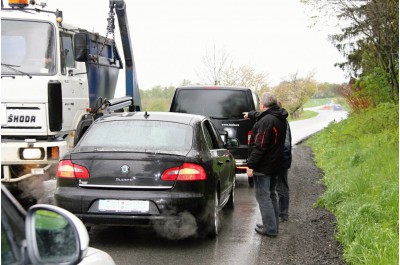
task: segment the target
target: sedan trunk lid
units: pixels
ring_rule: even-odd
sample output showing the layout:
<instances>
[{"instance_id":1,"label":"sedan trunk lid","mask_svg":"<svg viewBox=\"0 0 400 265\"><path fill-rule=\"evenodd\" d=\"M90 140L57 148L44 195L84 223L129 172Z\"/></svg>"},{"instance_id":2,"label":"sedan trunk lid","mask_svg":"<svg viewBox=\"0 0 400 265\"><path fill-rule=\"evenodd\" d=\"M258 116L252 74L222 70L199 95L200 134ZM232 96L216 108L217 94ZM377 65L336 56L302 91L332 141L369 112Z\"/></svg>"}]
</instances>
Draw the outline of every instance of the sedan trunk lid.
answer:
<instances>
[{"instance_id":1,"label":"sedan trunk lid","mask_svg":"<svg viewBox=\"0 0 400 265\"><path fill-rule=\"evenodd\" d=\"M175 181L167 181L161 180L162 173L167 169L181 166L184 162L186 155L186 151L179 154L163 154L151 153L129 152L94 152L92 153L79 153L71 154L72 163L85 167L89 172L89 178L79 180L79 186L87 188L109 188L126 189L167 190L173 187Z\"/></svg>"}]
</instances>

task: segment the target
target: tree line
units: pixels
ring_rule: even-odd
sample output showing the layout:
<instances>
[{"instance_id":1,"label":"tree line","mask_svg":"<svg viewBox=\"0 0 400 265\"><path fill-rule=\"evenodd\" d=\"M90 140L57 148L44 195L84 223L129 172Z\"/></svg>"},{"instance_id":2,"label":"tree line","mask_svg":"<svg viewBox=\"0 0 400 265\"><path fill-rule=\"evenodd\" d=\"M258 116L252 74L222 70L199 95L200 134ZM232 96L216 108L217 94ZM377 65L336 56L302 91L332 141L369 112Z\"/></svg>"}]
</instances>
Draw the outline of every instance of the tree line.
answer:
<instances>
[{"instance_id":1,"label":"tree line","mask_svg":"<svg viewBox=\"0 0 400 265\"><path fill-rule=\"evenodd\" d=\"M279 101L288 110L290 117L295 118L302 110L302 105L312 97L332 97L339 94L345 98L354 111L375 106L385 102L394 102L398 105L399 87L398 77L399 57L399 5L398 0L301 0L305 4L310 6L317 12L311 16L316 25L327 25L334 26L339 32L329 36L332 43L344 56L345 61L337 62L336 66L340 68L348 74L350 82L346 84L338 84L320 83L315 80L313 72L301 77L298 72L290 73L277 86L271 86L268 81L268 73L259 71L250 65L242 65L236 66L226 50L217 50L215 46L211 50L207 50L203 58L203 65L196 71L201 82L193 83L189 80L183 80L180 85L213 85L240 86L250 88L258 94L267 91L275 93ZM142 102L145 110L162 111L168 111L175 88L171 86L167 87L158 86L148 90L141 90Z\"/></svg>"},{"instance_id":2,"label":"tree line","mask_svg":"<svg viewBox=\"0 0 400 265\"><path fill-rule=\"evenodd\" d=\"M248 84L254 81L251 77L256 75L251 74L246 77L241 76L236 78L243 80L243 83L240 82L231 84L224 83L224 85L230 86L249 87L259 95L260 95L264 92L269 91L275 93L282 106L288 111L291 118L298 118L302 111L303 106L311 97L318 98L329 98L336 97L340 92L344 84L319 83L313 79L313 75L311 74L305 77L299 76L297 72L293 74L289 75L288 79L284 80L278 85L274 87L268 86L267 83L260 87L249 85ZM169 111L169 110L176 87L172 86L165 87L161 86L156 86L150 89L140 89L143 110L148 111ZM192 84L189 80L185 80L179 85L210 85L210 83L198 83ZM252 67L246 66L246 70Z\"/></svg>"},{"instance_id":3,"label":"tree line","mask_svg":"<svg viewBox=\"0 0 400 265\"><path fill-rule=\"evenodd\" d=\"M342 92L354 110L366 108L386 102L393 102L398 105L399 89L399 0L302 0L302 2L312 7L315 12L314 19L315 25L330 25L339 29L338 33L330 35L330 39L332 43L342 54L346 60L335 64L348 73L351 78L350 84L344 88Z\"/></svg>"}]
</instances>

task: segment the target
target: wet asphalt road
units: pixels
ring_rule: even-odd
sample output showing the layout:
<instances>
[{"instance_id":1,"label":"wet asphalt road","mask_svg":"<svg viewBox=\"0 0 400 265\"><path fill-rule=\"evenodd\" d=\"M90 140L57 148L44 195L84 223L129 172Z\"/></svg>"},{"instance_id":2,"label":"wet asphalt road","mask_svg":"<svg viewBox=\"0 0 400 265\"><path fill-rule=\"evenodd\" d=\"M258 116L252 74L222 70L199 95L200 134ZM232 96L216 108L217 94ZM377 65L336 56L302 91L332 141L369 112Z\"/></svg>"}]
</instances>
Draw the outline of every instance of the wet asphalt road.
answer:
<instances>
[{"instance_id":1,"label":"wet asphalt road","mask_svg":"<svg viewBox=\"0 0 400 265\"><path fill-rule=\"evenodd\" d=\"M221 230L219 236L214 239L191 238L182 240L170 240L160 236L152 228L114 227L93 227L90 233L90 245L105 251L109 253L118 265L125 265L138 264L142 265L173 264L226 265L239 264L264 264L268 259L265 252L265 240L254 231L255 224L260 221L258 205L255 199L254 188L249 187L246 174L237 175L235 203L235 210L224 209L221 213ZM339 121L347 117L347 111L324 111L319 107L311 108L320 114L316 117L308 120L291 122L293 145L327 126L331 121Z\"/></svg>"},{"instance_id":2,"label":"wet asphalt road","mask_svg":"<svg viewBox=\"0 0 400 265\"><path fill-rule=\"evenodd\" d=\"M327 126L332 122L339 122L342 120L347 118L349 112L342 110L343 111L323 110L321 105L317 107L308 108L304 109L313 111L318 112L317 116L309 119L301 120L290 122L290 126L292 134L292 145L298 144L300 142L310 136L321 130Z\"/></svg>"},{"instance_id":3,"label":"wet asphalt road","mask_svg":"<svg viewBox=\"0 0 400 265\"><path fill-rule=\"evenodd\" d=\"M259 252L262 246L262 242L261 238L254 230L256 222L259 222L259 212L254 193L254 188L248 186L247 175L237 175L235 206L234 210L224 209L221 213L221 231L217 238L213 239L208 239L192 238L180 240L170 240L160 236L152 228L116 227L110 227L94 226L90 232L90 245L105 251L109 253L118 265L123 265L138 264L143 265L150 264L154 265L159 264L230 264L256 264L260 254Z\"/></svg>"},{"instance_id":4,"label":"wet asphalt road","mask_svg":"<svg viewBox=\"0 0 400 265\"><path fill-rule=\"evenodd\" d=\"M255 224L260 221L258 205L255 199L254 188L249 187L246 174L237 175L235 203L235 210L224 209L221 213L221 230L219 236L214 239L208 239L192 238L180 240L169 240L159 235L152 228L94 226L90 232L90 246L100 249L109 253L118 265L127 265L136 264L145 265L170 264L229 265L236 264L240 265L255 264L268 264L267 254L265 250L269 241L259 236L254 230ZM293 145L297 143L325 127L334 120L339 121L347 117L347 111L323 111L318 107L312 109L320 113L317 117L302 121L291 122ZM54 189L55 181L50 189Z\"/></svg>"}]
</instances>

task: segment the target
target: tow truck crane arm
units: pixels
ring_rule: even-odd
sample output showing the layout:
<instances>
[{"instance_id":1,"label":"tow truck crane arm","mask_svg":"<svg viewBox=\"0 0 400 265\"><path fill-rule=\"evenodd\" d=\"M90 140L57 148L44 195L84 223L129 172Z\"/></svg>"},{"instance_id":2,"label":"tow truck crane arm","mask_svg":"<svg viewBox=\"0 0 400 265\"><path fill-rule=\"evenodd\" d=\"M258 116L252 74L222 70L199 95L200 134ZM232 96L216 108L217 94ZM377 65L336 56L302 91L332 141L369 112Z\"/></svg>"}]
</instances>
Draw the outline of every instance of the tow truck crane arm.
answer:
<instances>
[{"instance_id":1,"label":"tow truck crane arm","mask_svg":"<svg viewBox=\"0 0 400 265\"><path fill-rule=\"evenodd\" d=\"M110 13L113 13L114 9L118 19L118 23L123 50L125 63L126 89L126 96L132 96L134 100L134 110L139 111L141 110L141 101L140 97L135 64L131 42L128 22L126 10L126 4L124 0L109 0Z\"/></svg>"}]
</instances>

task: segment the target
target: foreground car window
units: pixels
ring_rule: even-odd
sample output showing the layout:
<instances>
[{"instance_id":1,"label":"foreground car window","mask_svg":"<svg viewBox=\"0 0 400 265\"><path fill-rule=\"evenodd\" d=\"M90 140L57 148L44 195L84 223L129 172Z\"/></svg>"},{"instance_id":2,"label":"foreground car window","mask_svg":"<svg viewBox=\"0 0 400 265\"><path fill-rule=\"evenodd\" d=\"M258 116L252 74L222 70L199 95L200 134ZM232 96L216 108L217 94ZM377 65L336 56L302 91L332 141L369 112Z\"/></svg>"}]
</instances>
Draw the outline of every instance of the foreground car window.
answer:
<instances>
[{"instance_id":1,"label":"foreground car window","mask_svg":"<svg viewBox=\"0 0 400 265\"><path fill-rule=\"evenodd\" d=\"M22 248L22 243L25 238L25 216L13 203L5 194L4 192L1 192L1 264L21 264L23 259L21 250Z\"/></svg>"},{"instance_id":2,"label":"foreground car window","mask_svg":"<svg viewBox=\"0 0 400 265\"><path fill-rule=\"evenodd\" d=\"M193 131L192 127L183 124L159 121L114 121L110 122L106 122L98 123L92 126L79 144L79 147L95 147L99 150L109 150L117 148L118 150L122 150L126 149L130 150L153 151L190 151L192 144L192 137Z\"/></svg>"}]
</instances>

